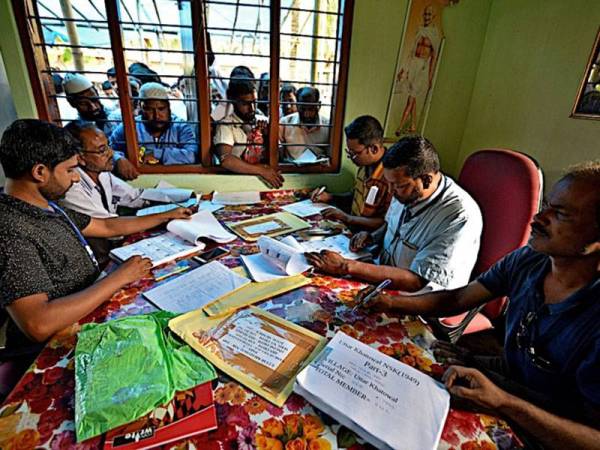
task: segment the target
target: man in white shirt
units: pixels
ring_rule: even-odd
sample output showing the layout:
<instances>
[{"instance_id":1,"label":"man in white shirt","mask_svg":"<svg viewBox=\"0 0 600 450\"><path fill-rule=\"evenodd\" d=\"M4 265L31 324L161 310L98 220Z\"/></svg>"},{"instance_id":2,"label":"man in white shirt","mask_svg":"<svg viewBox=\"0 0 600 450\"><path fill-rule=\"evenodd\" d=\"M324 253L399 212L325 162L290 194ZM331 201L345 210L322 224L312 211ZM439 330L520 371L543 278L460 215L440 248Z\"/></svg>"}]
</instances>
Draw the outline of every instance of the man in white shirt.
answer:
<instances>
[{"instance_id":1,"label":"man in white shirt","mask_svg":"<svg viewBox=\"0 0 600 450\"><path fill-rule=\"evenodd\" d=\"M307 148L317 156L325 156L329 155L329 119L319 114L320 107L321 107L319 90L313 87L302 87L297 92L297 112L281 118L280 123L279 136L284 158L291 159L298 159Z\"/></svg>"},{"instance_id":2,"label":"man in white shirt","mask_svg":"<svg viewBox=\"0 0 600 450\"><path fill-rule=\"evenodd\" d=\"M77 170L81 180L74 184L67 192L62 202L69 208L96 218L102 218L117 217L117 206L121 205L133 208L141 208L145 203L141 196L143 190L134 188L111 173L113 166L113 152L108 143L106 135L91 122L73 121L64 128L81 143L82 149L79 154L79 166Z\"/></svg>"},{"instance_id":3,"label":"man in white shirt","mask_svg":"<svg viewBox=\"0 0 600 450\"><path fill-rule=\"evenodd\" d=\"M277 188L281 187L284 181L279 171L264 163L268 162L268 154L266 144L269 140L266 136L267 128L267 117L256 114L256 102L257 98L255 85L253 81L244 77L233 77L230 82L227 89L227 98L233 101L233 112L218 123L213 140L217 156L220 160L222 166L232 172L243 174L255 175L259 177L272 187Z\"/></svg>"},{"instance_id":4,"label":"man in white shirt","mask_svg":"<svg viewBox=\"0 0 600 450\"><path fill-rule=\"evenodd\" d=\"M351 242L351 250L357 251L374 242L384 243L379 265L348 260L333 252L309 253L306 259L322 272L338 275L349 275L372 282L380 282L388 278L392 280L392 288L412 292L424 289L453 289L467 284L478 253L482 228L482 217L478 206L468 193L440 171L439 156L431 143L421 136L410 136L400 140L387 151L383 159L384 177L391 187L394 197L387 212L385 225L373 233L361 232L354 236Z\"/></svg>"}]
</instances>

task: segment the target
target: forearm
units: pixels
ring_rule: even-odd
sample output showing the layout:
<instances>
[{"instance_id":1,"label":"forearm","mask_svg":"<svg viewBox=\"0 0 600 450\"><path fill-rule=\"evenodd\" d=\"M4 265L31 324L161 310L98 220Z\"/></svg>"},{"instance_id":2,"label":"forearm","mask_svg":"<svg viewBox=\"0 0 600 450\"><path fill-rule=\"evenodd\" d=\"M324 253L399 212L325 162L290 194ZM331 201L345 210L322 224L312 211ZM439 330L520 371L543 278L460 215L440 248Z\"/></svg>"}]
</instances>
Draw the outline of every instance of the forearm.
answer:
<instances>
[{"instance_id":1,"label":"forearm","mask_svg":"<svg viewBox=\"0 0 600 450\"><path fill-rule=\"evenodd\" d=\"M351 260L347 260L347 273L353 277L376 283L389 279L392 281L391 288L410 292L417 291L425 286L427 282L426 280L409 270L383 265L378 265Z\"/></svg>"},{"instance_id":2,"label":"forearm","mask_svg":"<svg viewBox=\"0 0 600 450\"><path fill-rule=\"evenodd\" d=\"M347 220L346 225L368 230L378 230L384 222L384 219L380 217L370 217L354 216L350 215Z\"/></svg>"},{"instance_id":3,"label":"forearm","mask_svg":"<svg viewBox=\"0 0 600 450\"><path fill-rule=\"evenodd\" d=\"M222 159L221 165L226 169L232 172L236 173L252 175L260 175L260 166L258 165L248 163L242 160L238 157L233 155L225 155Z\"/></svg>"},{"instance_id":4,"label":"forearm","mask_svg":"<svg viewBox=\"0 0 600 450\"><path fill-rule=\"evenodd\" d=\"M135 233L144 231L161 225L170 219L167 213L160 213L138 217L118 217L110 218L105 220L106 235L102 236L93 236L96 237L107 237L126 236Z\"/></svg>"},{"instance_id":5,"label":"forearm","mask_svg":"<svg viewBox=\"0 0 600 450\"><path fill-rule=\"evenodd\" d=\"M555 415L543 410L528 402L508 394L507 403L499 408L500 412L511 419L525 429L541 442L545 448L554 449L576 448L581 449L600 449L600 431L564 418Z\"/></svg>"}]
</instances>

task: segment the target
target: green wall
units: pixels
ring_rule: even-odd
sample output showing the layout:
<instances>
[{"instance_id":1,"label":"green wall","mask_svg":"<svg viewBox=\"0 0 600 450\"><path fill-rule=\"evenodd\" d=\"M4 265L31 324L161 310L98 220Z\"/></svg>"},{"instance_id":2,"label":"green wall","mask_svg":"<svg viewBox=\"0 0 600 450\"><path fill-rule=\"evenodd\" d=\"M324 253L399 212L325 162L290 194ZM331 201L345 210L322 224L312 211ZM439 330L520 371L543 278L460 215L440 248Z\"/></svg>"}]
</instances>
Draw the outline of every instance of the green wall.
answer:
<instances>
[{"instance_id":1,"label":"green wall","mask_svg":"<svg viewBox=\"0 0 600 450\"><path fill-rule=\"evenodd\" d=\"M478 65L479 56L484 40L491 0L461 0L459 4L446 9L444 17L444 29L448 37L436 80L431 108L425 128L425 132L439 148L444 166L452 171L457 157ZM356 0L350 60L346 113L346 123L361 114L370 114L384 121L399 48L408 0ZM35 109L17 34L8 1L0 1L0 28L7 31L0 34L0 44L7 66L7 70L19 117L34 117ZM214 189L225 190L266 189L255 177L226 175L172 175L168 176L143 176L135 183L141 186L152 186L160 178L164 178L174 184L207 192ZM326 184L333 192L340 192L351 188L355 168L345 156L340 174L315 175L287 175L285 187L290 188Z\"/></svg>"},{"instance_id":2,"label":"green wall","mask_svg":"<svg viewBox=\"0 0 600 450\"><path fill-rule=\"evenodd\" d=\"M522 151L535 157L544 169L547 187L556 180L564 168L571 164L600 157L600 121L568 118L570 114L600 22L600 0L494 0L475 86L458 160L459 164L476 149L490 147L504 147Z\"/></svg>"}]
</instances>

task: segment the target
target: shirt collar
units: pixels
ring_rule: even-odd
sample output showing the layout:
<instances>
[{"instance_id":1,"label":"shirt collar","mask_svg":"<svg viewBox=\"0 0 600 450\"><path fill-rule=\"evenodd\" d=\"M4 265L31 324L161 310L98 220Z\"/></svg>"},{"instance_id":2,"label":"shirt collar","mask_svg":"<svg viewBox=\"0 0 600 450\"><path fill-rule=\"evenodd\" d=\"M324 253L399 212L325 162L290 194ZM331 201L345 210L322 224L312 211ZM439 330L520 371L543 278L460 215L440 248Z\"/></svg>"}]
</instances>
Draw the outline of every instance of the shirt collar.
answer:
<instances>
[{"instance_id":1,"label":"shirt collar","mask_svg":"<svg viewBox=\"0 0 600 450\"><path fill-rule=\"evenodd\" d=\"M446 176L440 172L441 176L440 181L436 189L432 195L426 199L415 204L415 205L407 207L407 209L413 217L421 211L426 208L440 196L441 196L447 187L448 182Z\"/></svg>"}]
</instances>

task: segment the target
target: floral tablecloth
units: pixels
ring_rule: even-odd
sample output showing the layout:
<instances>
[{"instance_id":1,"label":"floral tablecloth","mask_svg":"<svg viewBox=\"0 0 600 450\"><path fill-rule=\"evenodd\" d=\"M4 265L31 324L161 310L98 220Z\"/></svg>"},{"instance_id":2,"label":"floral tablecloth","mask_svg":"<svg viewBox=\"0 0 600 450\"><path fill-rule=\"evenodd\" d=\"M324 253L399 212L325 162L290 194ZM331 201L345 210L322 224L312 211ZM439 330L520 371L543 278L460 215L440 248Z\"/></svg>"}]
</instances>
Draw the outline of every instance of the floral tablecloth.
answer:
<instances>
[{"instance_id":1,"label":"floral tablecloth","mask_svg":"<svg viewBox=\"0 0 600 450\"><path fill-rule=\"evenodd\" d=\"M56 335L48 344L0 408L0 449L56 448L102 448L103 438L99 437L77 444L74 431L74 350L77 332L81 324L92 321L101 322L123 316L151 312L156 309L139 294L156 283L151 279L144 279L115 294L112 299L80 322ZM243 450L318 450L341 449L357 450L371 448L359 440L355 435L312 407L302 398L293 394L282 408L276 407L221 373L213 386L219 425L217 430L172 444L167 448L210 450L238 449ZM389 317L384 314L355 312L347 306L363 284L349 280L322 276L313 276L311 284L302 288L263 302L260 307L330 338L340 330L385 353L438 379L444 371L429 349L434 337L423 323L412 317ZM523 447L506 422L495 417L451 408L442 435L439 449L507 449ZM278 211L280 205L305 198L307 191L274 191L262 194L263 203L251 206L228 207L214 214L222 221L234 221ZM256 252L256 247L238 240L228 245L231 252L222 262L231 267L239 265L239 254Z\"/></svg>"}]
</instances>

